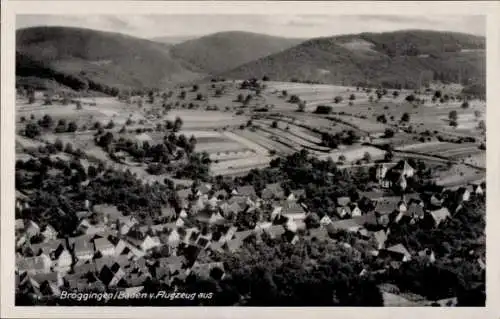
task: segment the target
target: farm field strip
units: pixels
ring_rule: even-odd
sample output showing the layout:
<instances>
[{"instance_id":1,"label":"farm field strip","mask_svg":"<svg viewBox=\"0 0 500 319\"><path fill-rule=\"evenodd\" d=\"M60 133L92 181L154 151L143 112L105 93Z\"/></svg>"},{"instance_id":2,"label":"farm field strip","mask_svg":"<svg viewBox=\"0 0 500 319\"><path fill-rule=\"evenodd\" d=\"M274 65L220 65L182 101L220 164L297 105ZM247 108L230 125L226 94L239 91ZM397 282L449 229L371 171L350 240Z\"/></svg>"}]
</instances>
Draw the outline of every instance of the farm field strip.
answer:
<instances>
[{"instance_id":1,"label":"farm field strip","mask_svg":"<svg viewBox=\"0 0 500 319\"><path fill-rule=\"evenodd\" d=\"M279 131L274 132L272 129L260 127L258 130L263 135L267 137L272 140L285 145L291 148L295 151L300 151L304 146L292 140L287 136Z\"/></svg>"},{"instance_id":2,"label":"farm field strip","mask_svg":"<svg viewBox=\"0 0 500 319\"><path fill-rule=\"evenodd\" d=\"M267 128L262 128L261 126L260 130L261 129L269 133L273 133L278 137L291 142L295 145L305 147L314 150L322 152L326 152L330 150L329 148L320 146L309 141L299 137L290 132L285 130L282 128L277 129ZM269 128L271 121L267 120L258 120L257 123L261 123Z\"/></svg>"},{"instance_id":3,"label":"farm field strip","mask_svg":"<svg viewBox=\"0 0 500 319\"><path fill-rule=\"evenodd\" d=\"M279 153L287 155L294 153L293 149L271 139L266 138L265 135L254 132L243 130L237 133L244 138L256 143L262 148L266 150L265 154L269 154L269 151L274 150Z\"/></svg>"},{"instance_id":4,"label":"farm field strip","mask_svg":"<svg viewBox=\"0 0 500 319\"><path fill-rule=\"evenodd\" d=\"M247 149L242 145L238 143L234 142L220 142L218 143L197 143L195 149L199 152L206 152L210 153L225 152L234 152L243 151Z\"/></svg>"},{"instance_id":5,"label":"farm field strip","mask_svg":"<svg viewBox=\"0 0 500 319\"><path fill-rule=\"evenodd\" d=\"M199 139L208 138L219 138L224 139L224 136L219 132L214 131L194 130L185 130L183 129L176 134L178 135L183 134L186 136L195 136L199 141Z\"/></svg>"},{"instance_id":6,"label":"farm field strip","mask_svg":"<svg viewBox=\"0 0 500 319\"><path fill-rule=\"evenodd\" d=\"M225 161L217 163L213 163L211 166L211 170L214 172L235 168L245 168L252 167L256 165L260 165L269 164L270 160L270 157L258 156L253 156L253 157L238 159Z\"/></svg>"},{"instance_id":7,"label":"farm field strip","mask_svg":"<svg viewBox=\"0 0 500 319\"><path fill-rule=\"evenodd\" d=\"M269 163L265 163L261 164L258 164L246 167L240 167L234 168L222 169L215 171L211 171L212 175L234 176L241 176L247 174L250 170L255 169L261 169L266 167L269 166Z\"/></svg>"},{"instance_id":8,"label":"farm field strip","mask_svg":"<svg viewBox=\"0 0 500 319\"><path fill-rule=\"evenodd\" d=\"M397 148L397 150L405 150L420 151L424 150L424 151L429 148L431 149L440 148L444 145L449 144L445 142L434 141L430 141L432 142L417 143L413 144L408 144Z\"/></svg>"},{"instance_id":9,"label":"farm field strip","mask_svg":"<svg viewBox=\"0 0 500 319\"><path fill-rule=\"evenodd\" d=\"M269 150L265 145L264 147L260 145L260 143L252 141L252 139L248 139L245 135L239 134L244 132L240 130L237 135L236 133L227 131L223 132L223 135L231 140L235 141L240 144L245 146L249 149L253 150L258 154L266 156L268 155Z\"/></svg>"},{"instance_id":10,"label":"farm field strip","mask_svg":"<svg viewBox=\"0 0 500 319\"><path fill-rule=\"evenodd\" d=\"M214 161L218 160L219 161L223 161L236 159L245 158L256 155L256 153L250 150L246 150L246 151L235 152L225 153L213 153L209 154L210 159Z\"/></svg>"}]
</instances>

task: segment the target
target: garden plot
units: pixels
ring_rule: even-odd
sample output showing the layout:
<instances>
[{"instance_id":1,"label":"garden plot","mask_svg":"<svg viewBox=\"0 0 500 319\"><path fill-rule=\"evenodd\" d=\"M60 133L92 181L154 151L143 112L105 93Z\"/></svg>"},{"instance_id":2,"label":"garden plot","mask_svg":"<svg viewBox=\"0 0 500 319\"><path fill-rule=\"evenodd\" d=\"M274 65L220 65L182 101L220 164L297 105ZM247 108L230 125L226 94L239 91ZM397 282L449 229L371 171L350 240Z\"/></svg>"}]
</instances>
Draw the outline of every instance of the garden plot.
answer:
<instances>
[{"instance_id":1,"label":"garden plot","mask_svg":"<svg viewBox=\"0 0 500 319\"><path fill-rule=\"evenodd\" d=\"M209 154L210 159L213 161L224 161L238 159L251 157L256 155L257 154L253 151L249 150L244 150L246 151L228 152L221 152L213 153Z\"/></svg>"},{"instance_id":2,"label":"garden plot","mask_svg":"<svg viewBox=\"0 0 500 319\"><path fill-rule=\"evenodd\" d=\"M169 112L165 119L173 121L178 117L182 119L183 123L182 128L189 130L196 130L197 128L201 128L201 130L208 129L212 129L226 127L238 126L247 122L248 118L244 116L236 116L230 113L216 111L182 110L176 110Z\"/></svg>"},{"instance_id":3,"label":"garden plot","mask_svg":"<svg viewBox=\"0 0 500 319\"><path fill-rule=\"evenodd\" d=\"M254 156L252 157L232 160L224 161L217 163L213 163L211 166L211 173L214 175L221 175L233 173L236 171L238 172L246 170L251 170L251 169L268 165L271 159L270 157L262 156Z\"/></svg>"},{"instance_id":4,"label":"garden plot","mask_svg":"<svg viewBox=\"0 0 500 319\"><path fill-rule=\"evenodd\" d=\"M247 150L245 147L238 143L234 142L218 142L214 143L197 143L195 148L197 152L206 152L210 154L217 153L239 152Z\"/></svg>"},{"instance_id":5,"label":"garden plot","mask_svg":"<svg viewBox=\"0 0 500 319\"><path fill-rule=\"evenodd\" d=\"M253 150L256 154L267 156L271 148L268 148L260 143L253 140L245 137L245 134L240 134L244 132L249 132L244 130L240 130L235 132L238 132L236 133L227 131L223 133L225 137L226 137L243 145L248 149ZM252 136L251 133L250 136Z\"/></svg>"},{"instance_id":6,"label":"garden plot","mask_svg":"<svg viewBox=\"0 0 500 319\"><path fill-rule=\"evenodd\" d=\"M465 158L463 158L463 162L469 164L480 167L486 168L486 152L483 151L479 153L478 154L470 155Z\"/></svg>"},{"instance_id":7,"label":"garden plot","mask_svg":"<svg viewBox=\"0 0 500 319\"><path fill-rule=\"evenodd\" d=\"M398 148L397 150L402 151L408 151L417 152L423 154L443 157L454 158L458 158L462 157L479 152L477 145L472 143L464 143L460 144L443 142L428 142L426 143L420 143L403 146Z\"/></svg>"},{"instance_id":8,"label":"garden plot","mask_svg":"<svg viewBox=\"0 0 500 319\"><path fill-rule=\"evenodd\" d=\"M272 134L288 143L297 147L303 147L318 151L325 152L329 151L330 149L326 147L321 146L299 137L295 135L289 130L284 130L283 125L276 129L270 128L273 121L271 120L256 120L254 123L261 124L260 129L268 133Z\"/></svg>"}]
</instances>

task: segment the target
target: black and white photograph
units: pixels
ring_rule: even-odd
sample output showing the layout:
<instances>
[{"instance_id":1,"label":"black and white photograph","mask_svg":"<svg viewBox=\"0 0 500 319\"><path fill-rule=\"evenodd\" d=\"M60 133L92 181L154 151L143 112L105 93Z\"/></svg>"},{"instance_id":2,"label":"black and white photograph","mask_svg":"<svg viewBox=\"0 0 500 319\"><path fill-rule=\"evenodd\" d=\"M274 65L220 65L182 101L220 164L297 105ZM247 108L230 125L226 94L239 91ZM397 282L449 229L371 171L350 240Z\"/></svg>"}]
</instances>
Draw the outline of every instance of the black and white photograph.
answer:
<instances>
[{"instance_id":1,"label":"black and white photograph","mask_svg":"<svg viewBox=\"0 0 500 319\"><path fill-rule=\"evenodd\" d=\"M11 217L14 306L91 307L485 307L490 300L486 293L486 248L487 16L483 14L446 15L438 12L412 15L315 13L247 14L172 14L167 11L147 14L16 14L15 19L15 60L9 62L15 70L15 105L11 105L15 120L15 163L12 167L14 207L2 207L2 214Z\"/></svg>"}]
</instances>

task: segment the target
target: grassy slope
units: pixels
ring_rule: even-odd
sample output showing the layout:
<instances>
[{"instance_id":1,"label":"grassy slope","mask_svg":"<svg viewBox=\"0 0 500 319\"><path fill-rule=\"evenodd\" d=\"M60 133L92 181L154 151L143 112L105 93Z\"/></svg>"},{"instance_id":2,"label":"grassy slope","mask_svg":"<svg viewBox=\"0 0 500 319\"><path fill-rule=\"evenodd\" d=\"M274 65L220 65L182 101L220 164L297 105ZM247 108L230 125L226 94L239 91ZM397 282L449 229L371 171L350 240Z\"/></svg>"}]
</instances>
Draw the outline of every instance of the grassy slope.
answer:
<instances>
[{"instance_id":1,"label":"grassy slope","mask_svg":"<svg viewBox=\"0 0 500 319\"><path fill-rule=\"evenodd\" d=\"M114 87L155 87L174 82L193 79L200 76L196 69L181 60L171 57L165 45L151 41L132 37L120 34L83 29L62 27L37 27L18 30L16 36L18 57L25 57L22 61L17 63L19 76L37 76L39 72L34 65L75 77L92 81ZM26 67L25 61L30 61L31 68Z\"/></svg>"},{"instance_id":2,"label":"grassy slope","mask_svg":"<svg viewBox=\"0 0 500 319\"><path fill-rule=\"evenodd\" d=\"M294 46L303 41L300 39L293 39L277 37L247 32L233 31L213 34L190 40L173 46L171 51L172 55L183 59L191 64L195 65L209 73L217 73L229 70L238 66L249 62L284 50Z\"/></svg>"},{"instance_id":3,"label":"grassy slope","mask_svg":"<svg viewBox=\"0 0 500 319\"><path fill-rule=\"evenodd\" d=\"M473 49L484 48L485 42L484 38L462 34L445 32L419 31L400 31L396 32L378 34L370 33L324 38L311 39L292 48L251 62L222 74L230 78L243 78L269 76L274 80L289 81L294 78L301 80L307 80L338 84L356 84L367 79L372 83L403 84L407 82L412 85L418 82L421 71L432 71L451 81L457 80L460 67L462 74L462 79L466 78L485 83L485 52L470 52L466 53L458 52L458 48L467 49ZM355 41L367 41L372 47L361 49L352 48L344 44ZM429 54L429 57L418 57L423 54Z\"/></svg>"}]
</instances>

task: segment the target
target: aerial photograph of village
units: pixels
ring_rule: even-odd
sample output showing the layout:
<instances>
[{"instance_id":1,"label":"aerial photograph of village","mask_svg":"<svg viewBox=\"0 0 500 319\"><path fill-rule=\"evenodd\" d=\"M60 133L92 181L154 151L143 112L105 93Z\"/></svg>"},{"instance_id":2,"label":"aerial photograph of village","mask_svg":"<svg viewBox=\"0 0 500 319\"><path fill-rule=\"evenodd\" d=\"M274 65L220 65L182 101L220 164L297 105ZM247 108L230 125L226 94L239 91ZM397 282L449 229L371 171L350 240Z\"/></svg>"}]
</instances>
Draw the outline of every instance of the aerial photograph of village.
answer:
<instances>
[{"instance_id":1,"label":"aerial photograph of village","mask_svg":"<svg viewBox=\"0 0 500 319\"><path fill-rule=\"evenodd\" d=\"M486 302L486 236L485 229L486 161L486 24L484 16L359 16L297 15L248 15L237 16L197 15L78 15L20 15L16 16L15 195L15 306L205 306L484 307Z\"/></svg>"}]
</instances>

